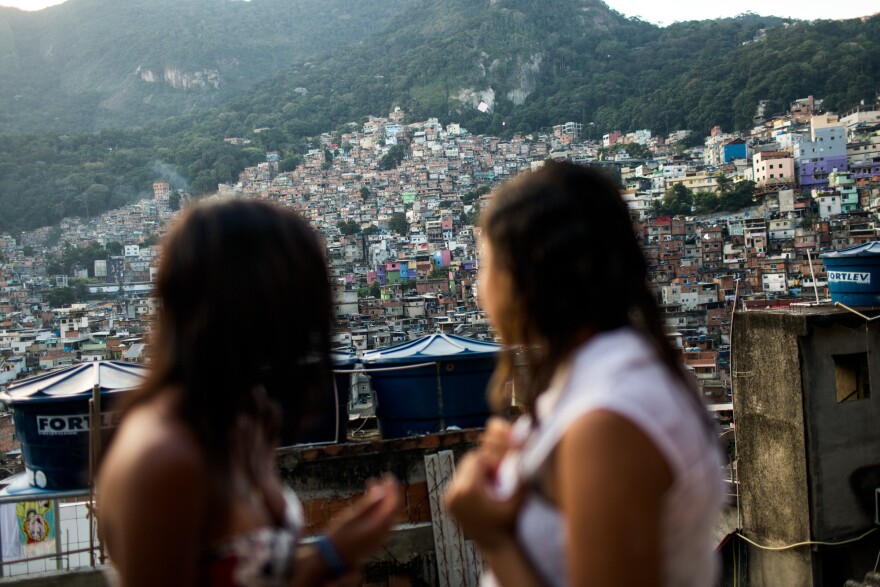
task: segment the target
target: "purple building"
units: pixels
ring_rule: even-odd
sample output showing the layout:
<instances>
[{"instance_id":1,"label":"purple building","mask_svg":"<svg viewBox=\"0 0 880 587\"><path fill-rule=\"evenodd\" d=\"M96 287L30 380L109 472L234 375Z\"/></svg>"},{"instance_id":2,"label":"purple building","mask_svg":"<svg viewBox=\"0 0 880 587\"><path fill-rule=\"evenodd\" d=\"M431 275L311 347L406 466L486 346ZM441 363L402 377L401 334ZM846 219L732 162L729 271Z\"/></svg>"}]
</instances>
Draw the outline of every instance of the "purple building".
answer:
<instances>
[{"instance_id":1,"label":"purple building","mask_svg":"<svg viewBox=\"0 0 880 587\"><path fill-rule=\"evenodd\" d=\"M462 261L462 269L465 271L476 271L478 265L476 259L471 259Z\"/></svg>"},{"instance_id":2,"label":"purple building","mask_svg":"<svg viewBox=\"0 0 880 587\"><path fill-rule=\"evenodd\" d=\"M846 149L846 127L838 122L829 119L829 115L814 116L811 120L811 140L796 144L794 149L795 165L801 190L807 192L813 189L819 189L828 187L828 174L837 171L848 171L848 163Z\"/></svg>"},{"instance_id":3,"label":"purple building","mask_svg":"<svg viewBox=\"0 0 880 587\"><path fill-rule=\"evenodd\" d=\"M386 268L384 264L378 264L376 267L375 278L382 286L387 285L387 277Z\"/></svg>"}]
</instances>

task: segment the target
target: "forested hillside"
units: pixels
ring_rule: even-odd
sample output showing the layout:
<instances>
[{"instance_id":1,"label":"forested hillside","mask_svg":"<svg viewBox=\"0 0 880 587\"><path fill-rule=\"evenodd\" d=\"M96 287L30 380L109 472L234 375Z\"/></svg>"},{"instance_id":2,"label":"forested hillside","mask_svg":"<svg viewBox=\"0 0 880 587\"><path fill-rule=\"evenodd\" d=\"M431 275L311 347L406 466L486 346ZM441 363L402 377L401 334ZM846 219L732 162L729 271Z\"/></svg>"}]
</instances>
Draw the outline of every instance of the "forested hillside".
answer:
<instances>
[{"instance_id":1,"label":"forested hillside","mask_svg":"<svg viewBox=\"0 0 880 587\"><path fill-rule=\"evenodd\" d=\"M33 13L0 6L0 132L53 130L66 132L113 127L129 127L208 109L239 95L254 84L297 61L355 42L381 30L389 18L414 2L408 0L127 0L69 0L63 4Z\"/></svg>"},{"instance_id":2,"label":"forested hillside","mask_svg":"<svg viewBox=\"0 0 880 587\"><path fill-rule=\"evenodd\" d=\"M196 195L214 190L218 182L233 181L244 166L260 160L266 149L278 149L290 166L310 136L401 106L416 120L431 117L460 122L472 132L503 135L540 130L568 120L591 123L592 133L648 128L657 133L686 128L703 134L716 124L727 130L749 127L759 100L769 100L768 112L781 111L795 98L816 95L832 110L843 110L874 97L880 86L880 17L846 21L788 22L748 14L734 19L683 23L662 28L617 14L598 0L405 0L389 1L299 0L302 46L274 56L278 73L228 101L201 89L145 97L137 92L160 86L137 77L122 96L143 111L128 118L128 129L81 133L71 130L0 136L0 232L51 224L66 215L95 214L147 192L153 180L176 173ZM144 53L144 68L179 62L189 71L208 61L218 63L236 51L239 71L257 66L258 58L286 34L282 8L263 14L267 20L277 16L277 35L260 38L254 23L241 17L221 23L205 14L209 5L240 11L284 4L289 0L254 0L250 4L223 0L187 0L174 9L172 0L133 0L125 6L165 6L170 15L202 5L202 20L180 16L165 30L150 23L152 43L146 50L138 35L112 41L120 53ZM46 89L46 105L34 96L14 98L32 108L0 114L10 125L16 117L48 117L67 108L50 102L53 94ZM97 92L105 90L94 61L66 64L75 79L89 80ZM98 98L57 118L97 117L85 126L95 125L108 105ZM154 101L193 111L190 115L168 117L151 108ZM107 0L71 0L62 7L106 6ZM131 69L132 60L108 56L104 63ZM222 142L230 135L254 141L243 148ZM0 56L0 66L9 68L10 59ZM488 113L476 109L482 101L489 106ZM0 20L22 37L23 30ZM341 6L358 7L348 16ZM303 45L316 53L305 57Z\"/></svg>"}]
</instances>

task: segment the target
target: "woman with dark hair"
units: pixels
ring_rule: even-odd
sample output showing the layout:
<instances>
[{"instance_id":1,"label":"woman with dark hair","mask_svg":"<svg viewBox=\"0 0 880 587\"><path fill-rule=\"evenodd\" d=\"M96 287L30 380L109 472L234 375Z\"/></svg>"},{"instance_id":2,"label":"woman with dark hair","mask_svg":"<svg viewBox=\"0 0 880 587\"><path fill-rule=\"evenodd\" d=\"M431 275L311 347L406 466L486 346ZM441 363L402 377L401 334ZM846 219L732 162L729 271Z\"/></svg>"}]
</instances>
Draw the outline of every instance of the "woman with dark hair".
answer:
<instances>
[{"instance_id":1,"label":"woman with dark hair","mask_svg":"<svg viewBox=\"0 0 880 587\"><path fill-rule=\"evenodd\" d=\"M394 521L400 501L394 480L373 483L366 495L309 547L299 547L302 508L274 470L274 451L281 434L293 438L307 426L330 386L329 333L332 306L322 244L313 230L298 215L265 203L235 200L196 206L183 217L164 243L156 289L160 307L153 345L155 352L151 374L144 386L130 396L121 423L101 467L98 487L101 535L123 585L322 585L353 569L364 556L379 548Z\"/></svg>"},{"instance_id":2,"label":"woman with dark hair","mask_svg":"<svg viewBox=\"0 0 880 587\"><path fill-rule=\"evenodd\" d=\"M567 163L554 163L500 187L482 216L481 303L505 343L522 347L528 363L528 389L518 395L528 413L511 428L499 420L490 421L482 446L462 460L447 495L447 504L467 534L477 542L490 570L483 584L504 586L641 585L705 586L715 584L717 563L711 538L721 501L720 461L715 445L713 425L668 341L646 280L646 264L634 234L627 207L614 184L599 171ZM510 357L501 360L493 380L494 398L500 410L511 401L502 392L513 371Z\"/></svg>"}]
</instances>

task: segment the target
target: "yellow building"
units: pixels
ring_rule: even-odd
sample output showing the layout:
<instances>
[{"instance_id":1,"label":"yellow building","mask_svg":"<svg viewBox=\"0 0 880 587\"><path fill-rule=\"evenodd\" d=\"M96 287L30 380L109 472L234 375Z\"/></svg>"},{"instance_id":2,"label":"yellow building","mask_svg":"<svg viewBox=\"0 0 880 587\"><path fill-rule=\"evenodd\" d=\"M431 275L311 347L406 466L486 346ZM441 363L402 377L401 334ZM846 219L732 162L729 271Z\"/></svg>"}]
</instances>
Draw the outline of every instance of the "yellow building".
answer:
<instances>
[{"instance_id":1,"label":"yellow building","mask_svg":"<svg viewBox=\"0 0 880 587\"><path fill-rule=\"evenodd\" d=\"M682 184L693 192L705 192L718 193L720 192L717 181L718 177L721 174L717 172L689 172L683 177L677 177L667 178L666 183L666 188L671 189L677 184Z\"/></svg>"}]
</instances>

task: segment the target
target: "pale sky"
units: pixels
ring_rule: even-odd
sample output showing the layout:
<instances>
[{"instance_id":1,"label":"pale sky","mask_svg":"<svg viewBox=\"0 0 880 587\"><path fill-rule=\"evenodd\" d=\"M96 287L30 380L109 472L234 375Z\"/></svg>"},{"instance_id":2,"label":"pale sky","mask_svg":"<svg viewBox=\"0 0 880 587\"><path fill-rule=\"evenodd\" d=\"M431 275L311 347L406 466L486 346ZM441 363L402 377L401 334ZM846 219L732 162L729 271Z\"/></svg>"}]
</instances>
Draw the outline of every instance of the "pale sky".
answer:
<instances>
[{"instance_id":1,"label":"pale sky","mask_svg":"<svg viewBox=\"0 0 880 587\"><path fill-rule=\"evenodd\" d=\"M824 0L802 0L796 3L789 0L741 0L737 2L695 2L691 0L665 0L661 2L654 0L604 0L610 7L627 16L637 16L648 22L665 25L678 21L731 17L746 12L751 12L764 16L790 17L802 20L833 19L846 19L870 15L880 12L880 4L875 0L838 0L831 2Z\"/></svg>"},{"instance_id":2,"label":"pale sky","mask_svg":"<svg viewBox=\"0 0 880 587\"><path fill-rule=\"evenodd\" d=\"M609 6L627 16L637 16L649 22L665 25L684 20L699 20L735 16L741 13L750 11L760 15L790 17L804 20L852 18L874 14L880 11L877 0L838 0L834 2L815 0L802 0L796 3L789 0L742 0L730 3L708 2L696 2L688 0L605 0ZM27 10L38 10L48 6L62 3L65 0L0 0L0 6L12 6Z\"/></svg>"}]
</instances>

